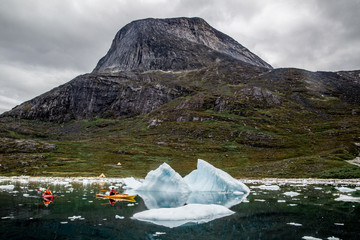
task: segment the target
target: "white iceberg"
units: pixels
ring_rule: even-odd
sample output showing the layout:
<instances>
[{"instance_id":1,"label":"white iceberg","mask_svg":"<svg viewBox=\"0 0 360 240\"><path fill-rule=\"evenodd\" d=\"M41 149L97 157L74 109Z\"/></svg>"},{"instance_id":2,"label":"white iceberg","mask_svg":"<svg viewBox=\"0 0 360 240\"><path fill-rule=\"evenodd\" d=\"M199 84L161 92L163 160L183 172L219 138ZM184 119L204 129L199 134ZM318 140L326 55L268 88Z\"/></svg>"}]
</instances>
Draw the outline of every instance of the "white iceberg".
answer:
<instances>
[{"instance_id":1,"label":"white iceberg","mask_svg":"<svg viewBox=\"0 0 360 240\"><path fill-rule=\"evenodd\" d=\"M235 179L227 173L222 170L215 167L203 160L198 159L197 169L191 172L191 173L184 177L185 182L189 185L192 191L207 191L228 192L240 192L249 193L250 189L246 185Z\"/></svg>"},{"instance_id":2,"label":"white iceberg","mask_svg":"<svg viewBox=\"0 0 360 240\"><path fill-rule=\"evenodd\" d=\"M167 164L163 163L158 169L149 172L143 182L138 181L133 178L127 178L122 181L126 186L126 193L131 194L138 194L144 201L148 209L165 208L173 208L182 206L186 204L213 204L222 205L229 208L242 202L250 191L248 187L225 172L212 166L208 162L198 159L198 169L192 172L184 178L183 178Z\"/></svg>"},{"instance_id":3,"label":"white iceberg","mask_svg":"<svg viewBox=\"0 0 360 240\"><path fill-rule=\"evenodd\" d=\"M124 188L127 189L136 189L140 187L142 183L134 178L132 177L127 177L129 178L125 178L121 179L121 182L125 185Z\"/></svg>"},{"instance_id":4,"label":"white iceberg","mask_svg":"<svg viewBox=\"0 0 360 240\"><path fill-rule=\"evenodd\" d=\"M139 191L141 192L137 192L137 193L143 200L145 204L148 209L165 208L170 208L179 207L185 205L187 201L190 194L189 192L182 193L180 192L169 192L161 191L163 192L143 191Z\"/></svg>"},{"instance_id":5,"label":"white iceberg","mask_svg":"<svg viewBox=\"0 0 360 240\"><path fill-rule=\"evenodd\" d=\"M189 187L181 176L166 163L164 163L155 170L150 171L147 175L144 181L136 190L139 191L146 191L167 192L189 192L190 188Z\"/></svg>"},{"instance_id":6,"label":"white iceberg","mask_svg":"<svg viewBox=\"0 0 360 240\"><path fill-rule=\"evenodd\" d=\"M173 208L164 208L147 210L142 212L136 213L133 218L141 221L145 221L171 228L180 226L188 223L192 223L199 224L204 223L220 218L234 214L234 212L223 206L217 205L194 204L190 204L181 207Z\"/></svg>"}]
</instances>

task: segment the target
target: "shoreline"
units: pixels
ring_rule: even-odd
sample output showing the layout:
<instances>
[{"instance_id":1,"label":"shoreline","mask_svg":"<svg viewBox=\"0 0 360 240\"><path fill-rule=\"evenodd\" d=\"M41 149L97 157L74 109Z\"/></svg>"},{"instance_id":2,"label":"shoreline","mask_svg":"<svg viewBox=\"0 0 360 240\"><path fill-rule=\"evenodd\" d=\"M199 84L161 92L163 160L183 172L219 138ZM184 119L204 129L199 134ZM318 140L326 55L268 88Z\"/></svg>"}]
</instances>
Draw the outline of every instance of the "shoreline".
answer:
<instances>
[{"instance_id":1,"label":"shoreline","mask_svg":"<svg viewBox=\"0 0 360 240\"><path fill-rule=\"evenodd\" d=\"M300 184L311 185L315 184L330 185L337 185L342 184L355 185L360 186L360 179L329 179L307 178L259 178L255 179L247 178L240 178L236 180L238 180L245 184L266 184L264 185L277 184L281 185L288 184ZM85 177L44 177L22 176L0 176L0 186L2 181L37 182L72 182L85 183L108 182L110 183L115 182L122 182L123 178L117 178Z\"/></svg>"}]
</instances>

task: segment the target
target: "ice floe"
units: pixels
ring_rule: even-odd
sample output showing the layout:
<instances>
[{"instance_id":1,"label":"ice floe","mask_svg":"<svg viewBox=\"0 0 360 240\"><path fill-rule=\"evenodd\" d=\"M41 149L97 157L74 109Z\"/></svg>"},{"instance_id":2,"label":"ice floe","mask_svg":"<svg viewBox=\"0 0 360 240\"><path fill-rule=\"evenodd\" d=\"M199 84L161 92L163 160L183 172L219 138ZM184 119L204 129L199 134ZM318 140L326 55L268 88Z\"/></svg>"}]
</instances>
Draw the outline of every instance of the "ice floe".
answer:
<instances>
[{"instance_id":1,"label":"ice floe","mask_svg":"<svg viewBox=\"0 0 360 240\"><path fill-rule=\"evenodd\" d=\"M288 225L297 226L301 226L303 225L299 223L289 222L291 223L287 223Z\"/></svg>"},{"instance_id":2,"label":"ice floe","mask_svg":"<svg viewBox=\"0 0 360 240\"><path fill-rule=\"evenodd\" d=\"M115 215L115 219L124 219L126 217L123 216Z\"/></svg>"},{"instance_id":3,"label":"ice floe","mask_svg":"<svg viewBox=\"0 0 360 240\"><path fill-rule=\"evenodd\" d=\"M335 199L335 201L339 201L350 202L360 202L360 197L356 197L345 195L340 195L339 197Z\"/></svg>"},{"instance_id":4,"label":"ice floe","mask_svg":"<svg viewBox=\"0 0 360 240\"><path fill-rule=\"evenodd\" d=\"M171 228L177 227L188 223L192 223L199 224L204 223L220 218L234 214L234 212L223 206L217 205L193 204L189 204L184 206L175 208L168 208L152 209L141 212L134 214L133 218L141 221L145 221L164 226Z\"/></svg>"},{"instance_id":5,"label":"ice floe","mask_svg":"<svg viewBox=\"0 0 360 240\"><path fill-rule=\"evenodd\" d=\"M293 197L298 196L301 194L297 192L286 192L282 194L288 196Z\"/></svg>"},{"instance_id":6,"label":"ice floe","mask_svg":"<svg viewBox=\"0 0 360 240\"><path fill-rule=\"evenodd\" d=\"M344 192L342 193L351 192L358 191L356 189L345 187L334 187L340 192Z\"/></svg>"},{"instance_id":7,"label":"ice floe","mask_svg":"<svg viewBox=\"0 0 360 240\"><path fill-rule=\"evenodd\" d=\"M8 190L12 191L15 187L14 185L0 185L0 190Z\"/></svg>"},{"instance_id":8,"label":"ice floe","mask_svg":"<svg viewBox=\"0 0 360 240\"><path fill-rule=\"evenodd\" d=\"M307 240L323 240L321 238L317 238L310 236L303 236L302 239Z\"/></svg>"},{"instance_id":9,"label":"ice floe","mask_svg":"<svg viewBox=\"0 0 360 240\"><path fill-rule=\"evenodd\" d=\"M262 190L270 190L275 191L280 190L280 187L277 185L262 185L258 186L254 186L251 188L258 188Z\"/></svg>"}]
</instances>

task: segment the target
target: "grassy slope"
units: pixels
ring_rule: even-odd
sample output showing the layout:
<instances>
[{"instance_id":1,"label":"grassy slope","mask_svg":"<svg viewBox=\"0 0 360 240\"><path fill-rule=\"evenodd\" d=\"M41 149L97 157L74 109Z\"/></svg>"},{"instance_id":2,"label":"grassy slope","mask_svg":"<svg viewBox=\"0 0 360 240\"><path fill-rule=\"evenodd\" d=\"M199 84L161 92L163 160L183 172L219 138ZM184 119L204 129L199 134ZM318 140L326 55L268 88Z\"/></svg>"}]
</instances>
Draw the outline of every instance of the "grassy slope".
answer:
<instances>
[{"instance_id":1,"label":"grassy slope","mask_svg":"<svg viewBox=\"0 0 360 240\"><path fill-rule=\"evenodd\" d=\"M34 139L56 144L57 150L52 152L34 153L10 153L0 152L0 175L9 175L97 176L102 173L110 177L144 176L165 161L183 176L196 168L196 159L201 158L237 177L320 177L353 178L360 177L360 168L344 161L355 158L359 151L354 143L360 141L360 114L350 114L358 106L344 104L336 97L322 96L307 89L303 82L291 80L312 76L299 75L298 70L287 70L286 77L278 76L247 78L257 72L245 73L238 70L227 76L231 70L215 69L173 74L158 72L150 73L153 82L157 81L161 84L171 83L188 89L193 93L175 100L148 114L124 120L100 119L77 121L61 124L22 120L0 120L0 136L19 139ZM267 88L282 98L282 104L274 106L263 106L261 101L250 102L236 93L250 84ZM231 105L222 109L214 109L214 103L219 97ZM307 101L302 105L290 100L294 93L300 93ZM152 120L157 120L156 126L149 126ZM121 168L113 166L119 162L123 164Z\"/></svg>"}]
</instances>

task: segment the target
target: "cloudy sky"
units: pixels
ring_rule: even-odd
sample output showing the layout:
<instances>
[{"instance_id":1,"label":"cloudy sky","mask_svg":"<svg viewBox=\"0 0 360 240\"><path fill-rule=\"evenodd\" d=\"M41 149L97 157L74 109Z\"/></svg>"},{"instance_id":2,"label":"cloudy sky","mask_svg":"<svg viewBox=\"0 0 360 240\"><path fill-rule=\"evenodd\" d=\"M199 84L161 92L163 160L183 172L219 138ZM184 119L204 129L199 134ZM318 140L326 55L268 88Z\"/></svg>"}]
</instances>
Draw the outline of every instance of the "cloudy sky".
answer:
<instances>
[{"instance_id":1,"label":"cloudy sky","mask_svg":"<svg viewBox=\"0 0 360 240\"><path fill-rule=\"evenodd\" d=\"M117 30L133 20L151 17L157 18L176 17L201 17L214 27L232 37L274 67L294 67L315 71L320 70L331 71L360 69L360 27L359 23L360 7L360 0L348 0L344 1L334 0L246 0L1 0L0 13L0 113L9 110L19 104L70 80L80 74L91 72L101 57L105 55Z\"/></svg>"}]
</instances>

